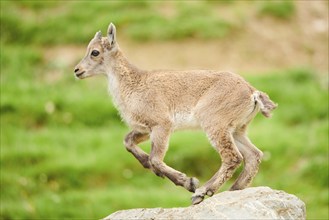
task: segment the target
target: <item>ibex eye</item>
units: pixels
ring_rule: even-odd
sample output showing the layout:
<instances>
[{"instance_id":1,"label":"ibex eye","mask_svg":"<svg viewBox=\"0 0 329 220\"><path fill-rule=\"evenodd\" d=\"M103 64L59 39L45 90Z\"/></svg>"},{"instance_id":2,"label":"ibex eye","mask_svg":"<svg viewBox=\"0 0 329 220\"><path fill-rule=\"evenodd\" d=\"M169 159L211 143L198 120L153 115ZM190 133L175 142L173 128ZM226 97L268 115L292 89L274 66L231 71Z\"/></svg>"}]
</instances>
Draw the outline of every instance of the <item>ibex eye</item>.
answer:
<instances>
[{"instance_id":1,"label":"ibex eye","mask_svg":"<svg viewBox=\"0 0 329 220\"><path fill-rule=\"evenodd\" d=\"M92 56L98 56L100 52L96 50L93 50L91 53Z\"/></svg>"}]
</instances>

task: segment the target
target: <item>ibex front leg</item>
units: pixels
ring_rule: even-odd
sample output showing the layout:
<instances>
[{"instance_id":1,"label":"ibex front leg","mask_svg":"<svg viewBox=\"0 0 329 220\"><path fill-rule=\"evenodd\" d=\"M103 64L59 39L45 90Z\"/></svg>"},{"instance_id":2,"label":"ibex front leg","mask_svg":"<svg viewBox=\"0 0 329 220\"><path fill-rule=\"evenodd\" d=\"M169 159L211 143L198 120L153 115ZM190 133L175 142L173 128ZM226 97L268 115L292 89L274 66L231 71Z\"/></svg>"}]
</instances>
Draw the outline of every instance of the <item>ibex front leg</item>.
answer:
<instances>
[{"instance_id":1,"label":"ibex front leg","mask_svg":"<svg viewBox=\"0 0 329 220\"><path fill-rule=\"evenodd\" d=\"M163 128L159 126L152 129L151 137L152 145L150 156L150 163L152 167L153 172L157 175L162 177L166 177L169 179L176 185L182 186L188 190L188 191L195 192L196 189L199 183L199 182L194 176L193 178L187 177L187 175L172 168L165 164L163 161L165 154L168 148L169 137L170 133L170 129Z\"/></svg>"},{"instance_id":2,"label":"ibex front leg","mask_svg":"<svg viewBox=\"0 0 329 220\"><path fill-rule=\"evenodd\" d=\"M127 150L134 155L135 158L142 164L144 168L151 168L151 166L149 162L149 155L142 150L142 149L137 146L137 144L147 140L149 139L149 134L146 134L135 131L133 131L126 135L124 142L124 144Z\"/></svg>"}]
</instances>

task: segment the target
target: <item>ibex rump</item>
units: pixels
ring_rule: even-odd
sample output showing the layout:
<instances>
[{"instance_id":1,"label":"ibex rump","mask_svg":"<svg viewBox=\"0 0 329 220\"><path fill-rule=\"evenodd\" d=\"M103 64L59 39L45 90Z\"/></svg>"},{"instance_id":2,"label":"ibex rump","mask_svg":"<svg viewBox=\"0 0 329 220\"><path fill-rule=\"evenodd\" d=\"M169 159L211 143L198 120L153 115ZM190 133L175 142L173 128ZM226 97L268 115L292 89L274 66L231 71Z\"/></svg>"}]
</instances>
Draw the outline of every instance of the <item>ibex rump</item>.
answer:
<instances>
[{"instance_id":1,"label":"ibex rump","mask_svg":"<svg viewBox=\"0 0 329 220\"><path fill-rule=\"evenodd\" d=\"M75 76L81 79L102 73L107 76L109 84L109 91L112 95L114 104L118 109L122 118L132 130L123 140L127 150L133 154L144 167L152 170L156 175L167 178L177 185L181 186L194 193L192 197L192 204L198 204L203 200L205 195L212 196L219 188L225 182L231 177L238 166L244 160L244 169L231 188L231 190L243 189L250 183L256 174L262 157L262 152L251 143L246 134L246 127L260 110L267 118L276 106L265 93L258 91L254 88L241 77L233 73L204 70L186 71L147 71L141 70L130 64L119 48L116 38L116 27L111 23L108 29L107 37L102 37L101 32L97 32L89 44L85 56L75 69ZM178 129L186 129L188 128L200 128L206 133L212 145L221 156L222 164L217 173L203 186L198 188L199 181L194 177L190 178L185 174L170 167L163 162L168 147L169 137L172 132ZM149 155L136 145L150 138L152 144L151 151Z\"/></svg>"}]
</instances>

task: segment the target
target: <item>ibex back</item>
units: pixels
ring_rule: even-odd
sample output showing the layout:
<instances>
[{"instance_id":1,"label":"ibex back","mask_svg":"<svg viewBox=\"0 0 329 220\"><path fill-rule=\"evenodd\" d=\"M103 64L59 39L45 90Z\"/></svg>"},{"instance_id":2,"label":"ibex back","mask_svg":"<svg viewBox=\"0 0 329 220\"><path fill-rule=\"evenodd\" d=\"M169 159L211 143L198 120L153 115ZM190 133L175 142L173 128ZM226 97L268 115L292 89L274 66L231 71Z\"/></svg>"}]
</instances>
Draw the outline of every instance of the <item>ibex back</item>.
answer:
<instances>
[{"instance_id":1,"label":"ibex back","mask_svg":"<svg viewBox=\"0 0 329 220\"><path fill-rule=\"evenodd\" d=\"M243 189L248 186L256 174L262 157L262 152L251 143L246 134L247 127L250 122L259 111L268 118L276 106L265 93L258 91L241 77L232 73L207 70L179 71L162 70L156 71L149 71L141 70L130 63L121 51L116 40L116 27L111 23L108 28L107 37L102 37L101 32L97 32L89 44L85 56L75 69L75 76L81 79L99 74L104 74L108 77L109 91L113 98L113 102L119 111L122 118L132 130L124 139L124 144L126 148L144 167L153 171L156 175L170 179L175 184L181 186L194 193L192 197L192 204L199 204L206 195L211 196L231 177L238 166L244 161L244 169L231 188L231 190ZM185 174L170 167L163 162L168 146L170 134L178 129L198 128L204 130L212 145L221 156L222 164L220 168L211 179L202 186L198 188L199 181L194 177L190 178ZM150 154L145 153L137 144L150 139L152 145Z\"/></svg>"}]
</instances>

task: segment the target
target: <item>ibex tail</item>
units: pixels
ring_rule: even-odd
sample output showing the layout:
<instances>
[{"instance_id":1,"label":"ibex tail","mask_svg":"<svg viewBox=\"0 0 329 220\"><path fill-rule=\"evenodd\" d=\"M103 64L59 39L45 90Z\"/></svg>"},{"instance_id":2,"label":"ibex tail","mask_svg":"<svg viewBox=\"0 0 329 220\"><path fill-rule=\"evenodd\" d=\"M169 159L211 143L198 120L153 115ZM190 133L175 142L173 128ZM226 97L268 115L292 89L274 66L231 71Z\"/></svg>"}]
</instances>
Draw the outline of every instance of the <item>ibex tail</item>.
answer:
<instances>
[{"instance_id":1,"label":"ibex tail","mask_svg":"<svg viewBox=\"0 0 329 220\"><path fill-rule=\"evenodd\" d=\"M269 97L266 93L259 91L255 91L253 94L254 99L256 104L258 104L260 108L261 113L266 117L271 117L271 111L272 111L279 105L275 103L269 98Z\"/></svg>"}]
</instances>

